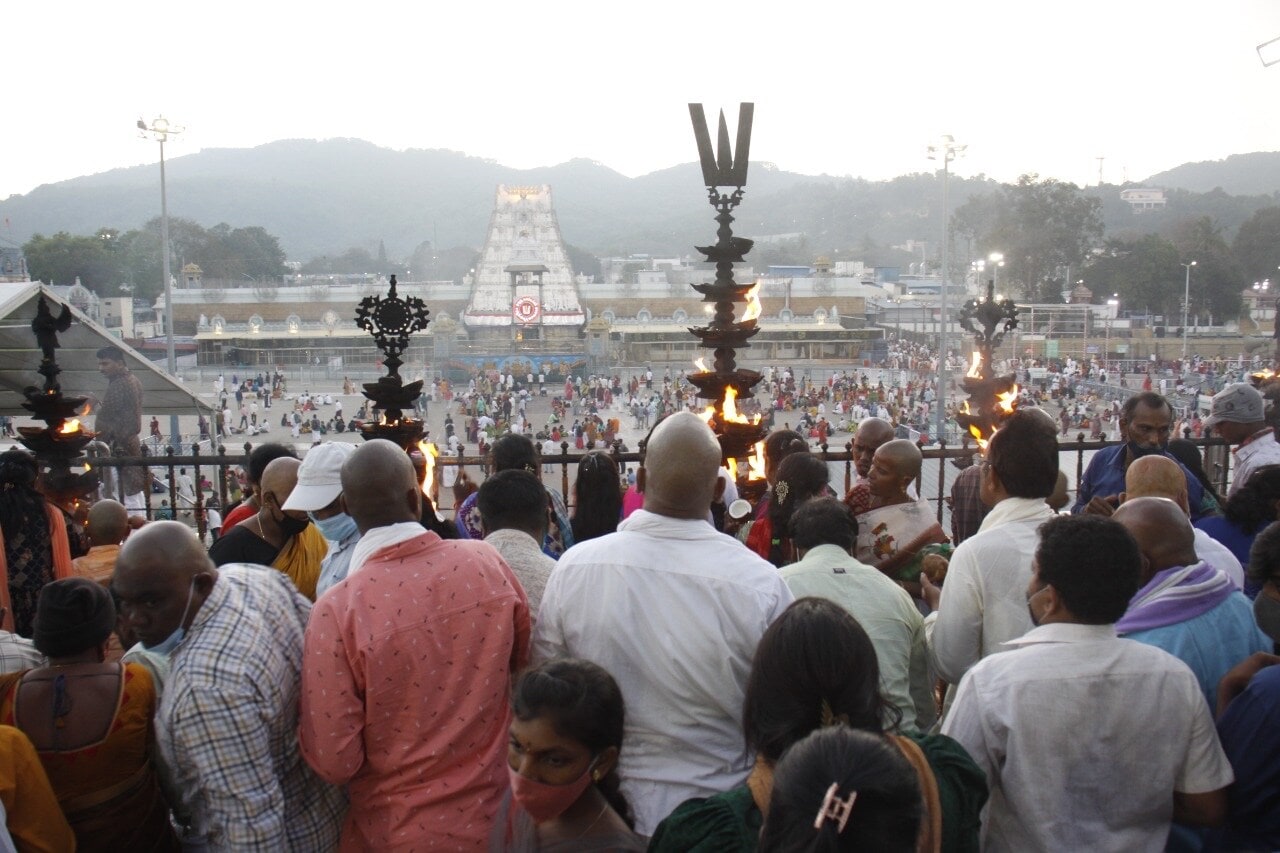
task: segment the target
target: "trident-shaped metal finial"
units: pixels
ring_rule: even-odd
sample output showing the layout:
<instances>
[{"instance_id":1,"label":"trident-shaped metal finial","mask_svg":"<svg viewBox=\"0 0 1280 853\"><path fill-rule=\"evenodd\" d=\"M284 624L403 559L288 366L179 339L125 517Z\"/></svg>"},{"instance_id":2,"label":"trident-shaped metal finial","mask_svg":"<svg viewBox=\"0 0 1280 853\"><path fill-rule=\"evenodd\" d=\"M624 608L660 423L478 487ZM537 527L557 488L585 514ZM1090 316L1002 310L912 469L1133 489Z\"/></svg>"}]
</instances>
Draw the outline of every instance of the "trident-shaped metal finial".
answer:
<instances>
[{"instance_id":1,"label":"trident-shaped metal finial","mask_svg":"<svg viewBox=\"0 0 1280 853\"><path fill-rule=\"evenodd\" d=\"M742 187L746 185L751 130L754 108L754 103L740 103L736 150L731 150L727 126L723 110L719 114L717 149L713 152L703 105L690 103L689 108L699 153L705 185L712 188L722 186Z\"/></svg>"}]
</instances>

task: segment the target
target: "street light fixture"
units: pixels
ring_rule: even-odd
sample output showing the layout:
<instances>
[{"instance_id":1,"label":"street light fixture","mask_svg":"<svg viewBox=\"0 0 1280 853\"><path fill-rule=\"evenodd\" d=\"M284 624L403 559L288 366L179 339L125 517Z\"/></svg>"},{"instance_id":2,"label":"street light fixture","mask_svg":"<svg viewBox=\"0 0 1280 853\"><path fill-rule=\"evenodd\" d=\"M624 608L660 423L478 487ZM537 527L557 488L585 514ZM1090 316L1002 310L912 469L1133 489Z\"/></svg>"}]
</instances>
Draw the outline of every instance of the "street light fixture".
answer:
<instances>
[{"instance_id":1,"label":"street light fixture","mask_svg":"<svg viewBox=\"0 0 1280 853\"><path fill-rule=\"evenodd\" d=\"M998 287L998 270L1005 265L1004 255L999 252L991 252L988 256L986 263L992 267L992 281L994 286Z\"/></svg>"},{"instance_id":2,"label":"street light fixture","mask_svg":"<svg viewBox=\"0 0 1280 853\"><path fill-rule=\"evenodd\" d=\"M941 160L943 168L943 207L941 253L939 351L939 374L936 420L936 434L940 442L945 440L947 384L948 380L946 336L947 332L947 289L948 269L949 205L948 191L950 162L963 154L968 145L956 143L954 137L948 134L941 136L937 142L929 145L927 149L927 157L932 160Z\"/></svg>"},{"instance_id":3,"label":"street light fixture","mask_svg":"<svg viewBox=\"0 0 1280 853\"><path fill-rule=\"evenodd\" d=\"M167 207L167 192L164 147L169 137L185 131L184 127L170 124L163 116L159 116L148 125L140 117L136 124L141 138L154 140L159 143L160 153L161 199L162 206L161 229L162 253L162 271L165 299L165 319L167 346L167 370L171 377L176 377L176 361L173 330L173 308L170 257L169 222ZM180 447L181 440L177 415L170 415L170 444L176 448Z\"/></svg>"},{"instance_id":4,"label":"street light fixture","mask_svg":"<svg viewBox=\"0 0 1280 853\"><path fill-rule=\"evenodd\" d=\"M1189 288L1191 268L1197 265L1197 261L1193 260L1188 263L1179 264L1185 268L1185 277L1183 311L1183 317L1182 321L1183 329L1182 367L1184 374L1186 369L1186 363L1188 352L1188 320L1189 298Z\"/></svg>"}]
</instances>

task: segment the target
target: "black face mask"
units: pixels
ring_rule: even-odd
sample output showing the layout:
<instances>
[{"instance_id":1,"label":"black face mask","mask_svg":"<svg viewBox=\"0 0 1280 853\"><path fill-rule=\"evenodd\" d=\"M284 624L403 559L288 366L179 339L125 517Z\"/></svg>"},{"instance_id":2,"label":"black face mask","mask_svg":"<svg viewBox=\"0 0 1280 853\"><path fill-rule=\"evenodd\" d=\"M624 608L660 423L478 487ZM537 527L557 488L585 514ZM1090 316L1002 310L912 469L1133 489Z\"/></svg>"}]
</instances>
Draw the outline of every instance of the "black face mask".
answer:
<instances>
[{"instance_id":1,"label":"black face mask","mask_svg":"<svg viewBox=\"0 0 1280 853\"><path fill-rule=\"evenodd\" d=\"M302 532L311 522L306 518L300 519L282 513L282 517L277 522L278 526L287 538L291 538Z\"/></svg>"},{"instance_id":2,"label":"black face mask","mask_svg":"<svg viewBox=\"0 0 1280 853\"><path fill-rule=\"evenodd\" d=\"M1133 460L1150 455L1163 455L1167 450L1167 442L1163 444L1158 444L1154 446L1144 446L1139 444L1131 438L1127 443L1128 451Z\"/></svg>"}]
</instances>

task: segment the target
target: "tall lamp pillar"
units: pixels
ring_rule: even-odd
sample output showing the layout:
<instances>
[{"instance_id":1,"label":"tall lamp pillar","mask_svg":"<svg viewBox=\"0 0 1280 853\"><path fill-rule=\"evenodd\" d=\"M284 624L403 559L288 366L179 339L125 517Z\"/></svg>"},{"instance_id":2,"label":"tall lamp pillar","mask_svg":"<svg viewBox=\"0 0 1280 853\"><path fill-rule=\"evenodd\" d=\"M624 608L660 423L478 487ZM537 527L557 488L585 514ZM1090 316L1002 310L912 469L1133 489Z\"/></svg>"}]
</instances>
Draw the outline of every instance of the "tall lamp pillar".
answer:
<instances>
[{"instance_id":1,"label":"tall lamp pillar","mask_svg":"<svg viewBox=\"0 0 1280 853\"><path fill-rule=\"evenodd\" d=\"M948 379L947 355L948 293L947 295L949 232L949 163L962 154L968 146L956 143L952 135L943 135L938 142L929 146L927 152L928 159L941 159L943 168L943 213L941 250L940 303L938 391L936 406L936 434L939 442L945 441L946 407Z\"/></svg>"},{"instance_id":2,"label":"tall lamp pillar","mask_svg":"<svg viewBox=\"0 0 1280 853\"><path fill-rule=\"evenodd\" d=\"M172 125L161 115L147 125L141 118L136 122L141 137L153 139L159 143L160 157L161 192L162 214L161 219L162 271L165 301L165 315L167 370L171 377L176 377L176 360L174 344L170 245L164 146L169 135L179 134L186 128ZM176 448L181 447L181 439L178 416L170 415L170 444Z\"/></svg>"},{"instance_id":3,"label":"tall lamp pillar","mask_svg":"<svg viewBox=\"0 0 1280 853\"><path fill-rule=\"evenodd\" d=\"M1179 264L1185 268L1185 277L1183 311L1182 326L1183 324L1183 344L1182 351L1183 371L1185 374L1186 368L1186 362L1188 354L1188 320L1189 298L1189 287L1191 268L1197 264L1197 261L1193 260L1191 262Z\"/></svg>"}]
</instances>

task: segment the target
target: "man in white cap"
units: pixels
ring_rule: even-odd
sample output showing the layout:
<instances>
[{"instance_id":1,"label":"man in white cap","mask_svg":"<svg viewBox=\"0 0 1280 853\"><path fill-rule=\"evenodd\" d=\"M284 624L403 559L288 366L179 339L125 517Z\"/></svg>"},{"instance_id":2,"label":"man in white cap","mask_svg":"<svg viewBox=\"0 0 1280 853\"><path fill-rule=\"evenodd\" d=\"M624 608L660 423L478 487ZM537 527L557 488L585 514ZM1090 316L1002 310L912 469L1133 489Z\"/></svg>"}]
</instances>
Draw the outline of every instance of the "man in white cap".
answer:
<instances>
[{"instance_id":1,"label":"man in white cap","mask_svg":"<svg viewBox=\"0 0 1280 853\"><path fill-rule=\"evenodd\" d=\"M329 544L327 553L321 563L316 589L317 600L324 592L347 576L354 547L361 535L353 518L348 514L342 501L341 468L354 451L354 445L335 442L313 446L307 453L298 470L297 484L281 509L305 511Z\"/></svg>"},{"instance_id":2,"label":"man in white cap","mask_svg":"<svg viewBox=\"0 0 1280 853\"><path fill-rule=\"evenodd\" d=\"M1250 475L1260 467L1280 463L1280 449L1270 425L1266 423L1264 399L1259 391L1247 383L1230 384L1212 398L1210 416L1203 421L1206 432L1211 428L1230 445L1238 445L1233 452L1235 459L1235 472L1228 490L1228 496L1234 495L1247 481Z\"/></svg>"}]
</instances>

